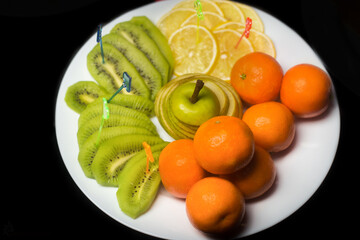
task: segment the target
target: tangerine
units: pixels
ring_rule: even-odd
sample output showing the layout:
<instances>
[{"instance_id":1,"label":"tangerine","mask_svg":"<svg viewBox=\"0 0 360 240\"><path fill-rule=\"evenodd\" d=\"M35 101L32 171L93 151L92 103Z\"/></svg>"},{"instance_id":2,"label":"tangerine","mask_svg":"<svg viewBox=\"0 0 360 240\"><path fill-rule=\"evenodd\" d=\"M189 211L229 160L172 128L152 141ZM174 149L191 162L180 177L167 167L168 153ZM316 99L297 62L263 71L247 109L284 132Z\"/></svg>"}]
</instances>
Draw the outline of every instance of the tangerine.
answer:
<instances>
[{"instance_id":1,"label":"tangerine","mask_svg":"<svg viewBox=\"0 0 360 240\"><path fill-rule=\"evenodd\" d=\"M295 135L295 126L294 117L292 113L284 104L277 102L272 101L254 105L250 107L245 111L242 119L250 128L254 135L255 143L270 152L278 152L284 150L289 147L293 140Z\"/></svg>"},{"instance_id":2,"label":"tangerine","mask_svg":"<svg viewBox=\"0 0 360 240\"><path fill-rule=\"evenodd\" d=\"M276 170L275 165L270 154L265 150L259 146L255 146L255 150L254 155L251 161L248 165L234 173L229 175L220 176L230 181L236 185L243 195L245 199L252 199L260 196L267 192L273 184L275 180L276 174Z\"/></svg>"},{"instance_id":3,"label":"tangerine","mask_svg":"<svg viewBox=\"0 0 360 240\"><path fill-rule=\"evenodd\" d=\"M323 70L316 66L309 64L300 64L295 66L294 66L287 71L284 76L280 92L280 100L285 105L298 117L305 118L315 117L325 112L328 107L329 103L331 88L331 81L329 75Z\"/></svg>"},{"instance_id":4,"label":"tangerine","mask_svg":"<svg viewBox=\"0 0 360 240\"><path fill-rule=\"evenodd\" d=\"M236 187L236 186L229 181L218 177L206 177L193 185L188 194L186 200L186 209L187 215L192 225L203 232L210 233L224 233L239 225L245 213L245 200L241 193Z\"/></svg>"},{"instance_id":5,"label":"tangerine","mask_svg":"<svg viewBox=\"0 0 360 240\"><path fill-rule=\"evenodd\" d=\"M231 71L231 76L230 80L231 84L236 90L242 99L247 103L251 105L275 100L278 98L281 86L283 76L283 72L282 68L275 58L267 54L260 52L254 52L246 55L237 60Z\"/></svg>"},{"instance_id":6,"label":"tangerine","mask_svg":"<svg viewBox=\"0 0 360 240\"><path fill-rule=\"evenodd\" d=\"M254 149L254 137L249 127L239 118L231 116L217 116L208 120L202 124L200 126L197 130L194 137L194 145L195 157L200 166L210 173L217 174L229 174L235 172L249 163L253 155Z\"/></svg>"},{"instance_id":7,"label":"tangerine","mask_svg":"<svg viewBox=\"0 0 360 240\"><path fill-rule=\"evenodd\" d=\"M189 139L180 139L170 143L164 148L160 154L159 159L159 171L160 175L163 185L168 192L174 196L180 198L185 198L192 185L201 179L205 177L206 173L199 165L195 159L194 155L194 151L193 140Z\"/></svg>"}]
</instances>

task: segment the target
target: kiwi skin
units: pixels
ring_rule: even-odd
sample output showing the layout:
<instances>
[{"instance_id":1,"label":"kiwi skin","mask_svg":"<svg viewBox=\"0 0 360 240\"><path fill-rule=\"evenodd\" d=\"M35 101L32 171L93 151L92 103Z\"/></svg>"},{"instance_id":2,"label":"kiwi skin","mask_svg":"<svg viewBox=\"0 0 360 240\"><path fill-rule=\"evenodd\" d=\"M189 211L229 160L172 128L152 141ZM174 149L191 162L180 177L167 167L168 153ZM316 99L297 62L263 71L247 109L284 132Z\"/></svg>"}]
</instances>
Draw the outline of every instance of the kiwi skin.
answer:
<instances>
[{"instance_id":1,"label":"kiwi skin","mask_svg":"<svg viewBox=\"0 0 360 240\"><path fill-rule=\"evenodd\" d=\"M146 129L153 133L155 135L157 134L156 127L150 119L146 121L130 117L126 117L119 115L110 115L109 119L105 120L103 125L103 129L108 127L121 126L130 126L141 127ZM102 116L97 116L84 124L78 129L77 136L77 137L78 142L80 149L88 137L90 137L93 133L98 132L100 125Z\"/></svg>"},{"instance_id":2,"label":"kiwi skin","mask_svg":"<svg viewBox=\"0 0 360 240\"><path fill-rule=\"evenodd\" d=\"M87 67L89 72L94 79L111 94L115 93L123 84L123 80L122 77L124 72L127 72L130 77L132 78L131 83L131 89L130 93L127 92L125 88L121 90L121 94L131 94L140 95L146 98L150 98L150 91L146 84L134 66L127 59L121 52L112 45L108 43L103 43L103 48L105 63L102 62L102 59L100 45L98 44L91 50L87 56Z\"/></svg>"},{"instance_id":3,"label":"kiwi skin","mask_svg":"<svg viewBox=\"0 0 360 240\"><path fill-rule=\"evenodd\" d=\"M149 88L151 93L150 100L154 100L157 92L158 92L162 85L162 76L158 71L152 64L145 54L119 34L114 33L110 33L103 37L103 43L108 43L112 45L122 53L127 59L131 63L132 63Z\"/></svg>"},{"instance_id":4,"label":"kiwi skin","mask_svg":"<svg viewBox=\"0 0 360 240\"><path fill-rule=\"evenodd\" d=\"M139 119L146 121L148 121L149 117L146 114L130 108L127 108L117 104L108 103L107 105L109 109L109 113L110 115L114 114L119 115L131 117ZM99 117L98 116L103 114L103 106L102 101L101 103L88 105L88 106L80 115L78 121L78 126L80 127L88 121L95 117Z\"/></svg>"},{"instance_id":5,"label":"kiwi skin","mask_svg":"<svg viewBox=\"0 0 360 240\"><path fill-rule=\"evenodd\" d=\"M154 112L154 102L147 98L141 96L135 95L134 95L117 94L111 101L110 103L120 105L124 107L130 108L146 114L148 117L152 117L155 113ZM96 99L94 102L89 105L97 104L102 103L102 99ZM109 95L103 96L107 99L111 99L109 98L113 95L107 94Z\"/></svg>"},{"instance_id":6,"label":"kiwi skin","mask_svg":"<svg viewBox=\"0 0 360 240\"><path fill-rule=\"evenodd\" d=\"M160 137L145 135L121 135L110 139L101 144L91 166L92 171L94 176L96 180L100 185L118 187L118 175L122 170L127 163L128 160L138 152L142 150L143 148L142 142L147 142L150 146L164 142Z\"/></svg>"},{"instance_id":7,"label":"kiwi skin","mask_svg":"<svg viewBox=\"0 0 360 240\"><path fill-rule=\"evenodd\" d=\"M151 20L145 16L136 16L131 19L131 23L132 22L141 27L157 45L162 53L165 57L168 62L170 67L168 81L171 79L173 72L175 63L173 55L167 39Z\"/></svg>"},{"instance_id":8,"label":"kiwi skin","mask_svg":"<svg viewBox=\"0 0 360 240\"><path fill-rule=\"evenodd\" d=\"M164 85L167 81L169 77L170 66L166 59L159 49L156 43L144 32L142 28L138 26L134 23L129 21L124 21L126 22L121 22L114 26L110 33L115 33L121 35L130 42L132 43L147 56L150 61L154 66L158 70L162 77L162 84Z\"/></svg>"},{"instance_id":9,"label":"kiwi skin","mask_svg":"<svg viewBox=\"0 0 360 240\"><path fill-rule=\"evenodd\" d=\"M98 132L93 133L85 142L82 146L79 151L78 158L79 163L86 177L90 178L94 178L91 168L91 165L99 147L100 147L102 143L114 137L121 135L141 134L142 135L153 135L153 133L146 129L132 126L119 126L115 127L103 128L99 138Z\"/></svg>"},{"instance_id":10,"label":"kiwi skin","mask_svg":"<svg viewBox=\"0 0 360 240\"><path fill-rule=\"evenodd\" d=\"M75 112L80 113L87 107L87 105L94 101L98 98L108 94L106 90L94 82L90 81L79 81L69 87L68 88L65 95L65 101L69 108L70 108L75 111Z\"/></svg>"},{"instance_id":11,"label":"kiwi skin","mask_svg":"<svg viewBox=\"0 0 360 240\"><path fill-rule=\"evenodd\" d=\"M118 184L119 186L116 194L119 206L124 213L134 219L146 212L150 207L155 199L161 182L161 180L158 168L159 167L158 162L160 153L169 143L165 142L151 146L152 153L155 161L149 164L149 173L146 173L146 154L144 150L141 151L131 158L118 176Z\"/></svg>"}]
</instances>

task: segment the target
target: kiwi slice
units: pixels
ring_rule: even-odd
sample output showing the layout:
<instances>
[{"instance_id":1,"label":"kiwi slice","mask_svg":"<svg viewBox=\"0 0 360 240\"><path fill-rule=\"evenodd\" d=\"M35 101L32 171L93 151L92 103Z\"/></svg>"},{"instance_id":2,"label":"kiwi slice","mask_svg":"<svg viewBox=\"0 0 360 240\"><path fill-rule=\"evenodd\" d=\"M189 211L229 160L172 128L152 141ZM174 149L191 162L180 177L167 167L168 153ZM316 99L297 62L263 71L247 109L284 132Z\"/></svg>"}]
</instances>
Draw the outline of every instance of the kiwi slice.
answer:
<instances>
[{"instance_id":1,"label":"kiwi slice","mask_svg":"<svg viewBox=\"0 0 360 240\"><path fill-rule=\"evenodd\" d=\"M146 122L149 118L146 114L130 108L127 108L117 104L108 103L109 113L111 115L115 114L116 115L126 116L144 120ZM99 102L98 104L92 104L87 107L80 115L78 121L78 126L80 127L85 123L92 119L93 118L103 114L103 104Z\"/></svg>"},{"instance_id":2,"label":"kiwi slice","mask_svg":"<svg viewBox=\"0 0 360 240\"><path fill-rule=\"evenodd\" d=\"M95 100L96 99L106 94L107 94L106 90L94 82L90 81L80 81L68 87L65 97L65 101L68 106L73 110L78 113L81 113L87 106L89 104Z\"/></svg>"},{"instance_id":3,"label":"kiwi slice","mask_svg":"<svg viewBox=\"0 0 360 240\"><path fill-rule=\"evenodd\" d=\"M99 138L98 132L93 133L83 144L79 151L78 158L79 163L83 170L85 175L89 178L93 178L93 174L91 169L91 165L96 154L99 146L105 141L117 136L122 135L138 134L145 135L154 135L153 133L146 129L138 127L130 126L120 126L116 127L111 127L102 129L101 133Z\"/></svg>"},{"instance_id":4,"label":"kiwi slice","mask_svg":"<svg viewBox=\"0 0 360 240\"><path fill-rule=\"evenodd\" d=\"M168 81L171 79L175 64L172 52L167 39L151 20L145 16L136 16L131 19L131 23L132 22L141 27L146 33L157 45L159 49L165 57L169 64L170 68Z\"/></svg>"},{"instance_id":5,"label":"kiwi slice","mask_svg":"<svg viewBox=\"0 0 360 240\"><path fill-rule=\"evenodd\" d=\"M112 45L108 43L103 43L103 47L104 57L105 62L103 64L100 46L98 43L87 56L87 66L90 73L95 80L111 94L117 91L123 84L123 79L122 77L124 72L127 72L130 77L132 78L131 83L131 89L130 93L127 92L125 88L121 90L121 94L131 94L140 95L146 98L150 98L150 91L146 84L134 66L127 59L121 52Z\"/></svg>"},{"instance_id":6,"label":"kiwi slice","mask_svg":"<svg viewBox=\"0 0 360 240\"><path fill-rule=\"evenodd\" d=\"M166 146L168 143L167 142L151 146L154 159L154 162L149 164L149 173L146 172L146 154L144 150L138 153L130 159L118 176L118 181L119 187L116 194L119 205L122 211L127 215L133 218L137 218L149 209L153 202L157 194L161 181L158 162L160 153Z\"/></svg>"},{"instance_id":7,"label":"kiwi slice","mask_svg":"<svg viewBox=\"0 0 360 240\"><path fill-rule=\"evenodd\" d=\"M156 69L145 55L145 54L132 44L120 35L115 33L111 33L106 35L102 39L103 43L108 43L112 45L120 51L127 59L131 63L132 63L149 88L151 93L150 99L154 101L156 94L162 85L162 77L158 70Z\"/></svg>"},{"instance_id":8,"label":"kiwi slice","mask_svg":"<svg viewBox=\"0 0 360 240\"><path fill-rule=\"evenodd\" d=\"M116 33L122 36L144 53L153 65L160 73L162 77L162 83L165 84L169 77L169 72L170 68L168 63L166 59L162 54L157 45L142 29L142 28L133 23L129 21L125 21L127 22L123 22L116 24L110 33Z\"/></svg>"},{"instance_id":9,"label":"kiwi slice","mask_svg":"<svg viewBox=\"0 0 360 240\"><path fill-rule=\"evenodd\" d=\"M144 128L148 130L154 134L155 135L157 134L156 127L150 119L144 120L118 115L110 115L109 119L105 120L103 125L103 129L105 128L119 126L132 126ZM78 129L77 136L79 146L81 149L81 147L88 137L90 137L94 132L98 132L101 122L102 116L97 116L84 124Z\"/></svg>"},{"instance_id":10,"label":"kiwi slice","mask_svg":"<svg viewBox=\"0 0 360 240\"><path fill-rule=\"evenodd\" d=\"M143 96L133 95L117 94L111 101L110 103L119 105L139 111L146 114L146 115L150 117L154 115L154 102L147 98L141 97ZM96 100L88 106L98 104L103 102L102 99L96 99ZM111 95L109 95L111 94L103 96L107 99L110 99Z\"/></svg>"},{"instance_id":11,"label":"kiwi slice","mask_svg":"<svg viewBox=\"0 0 360 240\"><path fill-rule=\"evenodd\" d=\"M100 185L107 186L118 186L118 176L119 172L123 169L128 160L138 152L144 148L142 144L145 140L150 146L160 143L164 142L160 137L144 135L121 135L116 137L112 138L101 144L93 161L91 167L94 176L96 180Z\"/></svg>"}]
</instances>

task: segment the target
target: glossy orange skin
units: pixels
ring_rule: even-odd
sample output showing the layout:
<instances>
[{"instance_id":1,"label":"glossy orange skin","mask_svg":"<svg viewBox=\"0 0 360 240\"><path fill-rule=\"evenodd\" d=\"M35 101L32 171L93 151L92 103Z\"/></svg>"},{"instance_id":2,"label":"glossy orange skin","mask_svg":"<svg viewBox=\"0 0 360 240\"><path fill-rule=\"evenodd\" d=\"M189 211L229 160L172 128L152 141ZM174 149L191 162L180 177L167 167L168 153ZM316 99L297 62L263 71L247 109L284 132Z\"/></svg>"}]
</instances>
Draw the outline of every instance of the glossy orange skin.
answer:
<instances>
[{"instance_id":1,"label":"glossy orange skin","mask_svg":"<svg viewBox=\"0 0 360 240\"><path fill-rule=\"evenodd\" d=\"M163 185L168 192L174 196L178 198L185 198L192 185L198 181L206 176L206 172L197 162L194 155L194 150L193 141L189 139L181 139L172 142L167 145L162 151L159 158L159 171Z\"/></svg>"},{"instance_id":2,"label":"glossy orange skin","mask_svg":"<svg viewBox=\"0 0 360 240\"><path fill-rule=\"evenodd\" d=\"M254 138L250 129L240 118L229 116L218 116L213 118L212 118L202 124L198 129L194 137L195 157L200 166L210 173L217 174L230 174L240 169L250 162L254 152Z\"/></svg>"},{"instance_id":3,"label":"glossy orange skin","mask_svg":"<svg viewBox=\"0 0 360 240\"><path fill-rule=\"evenodd\" d=\"M280 100L285 105L298 117L303 118L309 118L318 116L325 112L329 105L331 90L331 81L329 75L324 71L318 67L310 64L300 64L291 68L285 73L280 92Z\"/></svg>"},{"instance_id":4,"label":"glossy orange skin","mask_svg":"<svg viewBox=\"0 0 360 240\"><path fill-rule=\"evenodd\" d=\"M263 148L267 151L272 152L277 152L282 151L289 147L293 140L295 136L295 124L294 117L292 113L286 106L281 103L277 102L264 102L266 103L257 104L252 106L245 111L242 119L250 128L254 135L255 144Z\"/></svg>"},{"instance_id":5,"label":"glossy orange skin","mask_svg":"<svg viewBox=\"0 0 360 240\"><path fill-rule=\"evenodd\" d=\"M283 76L283 72L282 68L275 58L267 54L259 52L253 52L242 57L235 63L232 69L230 81L232 86L233 86L243 100L250 105L276 100L279 96L280 89Z\"/></svg>"},{"instance_id":6,"label":"glossy orange skin","mask_svg":"<svg viewBox=\"0 0 360 240\"><path fill-rule=\"evenodd\" d=\"M186 199L186 209L187 215L192 225L199 230L208 233L213 233L218 234L227 232L239 225L244 217L245 209L245 200L240 191L236 187L236 186L227 180L217 177L206 177L195 184L190 190Z\"/></svg>"},{"instance_id":7,"label":"glossy orange skin","mask_svg":"<svg viewBox=\"0 0 360 240\"><path fill-rule=\"evenodd\" d=\"M276 168L271 156L267 151L260 147L256 145L255 152L253 158L249 164L243 168L232 174L228 175L222 175L221 177L227 179L236 185L246 199L251 199L256 198L262 195L270 189L274 182L276 177Z\"/></svg>"}]
</instances>

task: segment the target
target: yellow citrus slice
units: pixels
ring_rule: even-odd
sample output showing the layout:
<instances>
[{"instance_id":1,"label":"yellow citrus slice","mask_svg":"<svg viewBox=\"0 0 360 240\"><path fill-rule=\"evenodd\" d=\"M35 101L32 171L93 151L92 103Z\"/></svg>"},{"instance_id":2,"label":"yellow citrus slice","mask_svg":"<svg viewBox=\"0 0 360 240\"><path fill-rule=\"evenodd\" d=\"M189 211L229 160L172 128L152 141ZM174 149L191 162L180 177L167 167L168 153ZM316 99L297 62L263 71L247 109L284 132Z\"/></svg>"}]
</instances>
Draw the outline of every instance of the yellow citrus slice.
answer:
<instances>
[{"instance_id":1,"label":"yellow citrus slice","mask_svg":"<svg viewBox=\"0 0 360 240\"><path fill-rule=\"evenodd\" d=\"M243 13L245 17L245 19L248 17L252 19L252 28L261 32L264 32L264 26L262 20L253 8L247 5L240 3L235 2L235 5L239 7Z\"/></svg>"},{"instance_id":2,"label":"yellow citrus slice","mask_svg":"<svg viewBox=\"0 0 360 240\"><path fill-rule=\"evenodd\" d=\"M229 21L233 21L243 23L245 23L245 18L243 13L241 9L234 4L236 3L229 1L215 1L224 14L224 17Z\"/></svg>"},{"instance_id":3,"label":"yellow citrus slice","mask_svg":"<svg viewBox=\"0 0 360 240\"><path fill-rule=\"evenodd\" d=\"M255 51L257 51L265 53L275 58L276 56L276 52L275 47L270 37L263 33L254 29L251 29L250 32L248 40L251 42L253 46ZM242 34L245 28L241 28L237 30Z\"/></svg>"},{"instance_id":4,"label":"yellow citrus slice","mask_svg":"<svg viewBox=\"0 0 360 240\"><path fill-rule=\"evenodd\" d=\"M239 32L229 29L219 29L221 30L212 31L219 45L219 55L216 59L214 67L209 74L229 82L230 78L231 70L236 61L243 56L249 53L254 51L253 47L249 40L243 37L239 45L235 48L236 45L241 36Z\"/></svg>"},{"instance_id":5,"label":"yellow citrus slice","mask_svg":"<svg viewBox=\"0 0 360 240\"><path fill-rule=\"evenodd\" d=\"M250 32L248 40L252 43L253 46L255 51L258 51L266 53L274 57L275 59L276 55L276 52L275 47L272 41L269 36L268 36L264 33L254 29L251 29ZM237 22L226 22L226 23L219 25L216 29L216 30L223 29L230 29L235 30L242 34L245 28L246 27L242 24Z\"/></svg>"},{"instance_id":6,"label":"yellow citrus slice","mask_svg":"<svg viewBox=\"0 0 360 240\"><path fill-rule=\"evenodd\" d=\"M159 21L157 22L157 26L164 35L168 38L169 38L172 33L179 29L182 23L188 18L192 15L196 15L196 11L192 8L179 8L172 10L167 13L161 17Z\"/></svg>"},{"instance_id":7,"label":"yellow citrus slice","mask_svg":"<svg viewBox=\"0 0 360 240\"><path fill-rule=\"evenodd\" d=\"M211 12L203 12L204 16L204 19L200 20L199 21L199 25L202 26L203 26L211 30L212 29L216 28L219 25L224 24L227 20L223 17L218 14ZM197 25L198 19L197 15L192 15L186 20L185 20L181 26L192 25Z\"/></svg>"},{"instance_id":8,"label":"yellow citrus slice","mask_svg":"<svg viewBox=\"0 0 360 240\"><path fill-rule=\"evenodd\" d=\"M217 5L217 4L212 1L206 0L201 0L202 11L205 12L213 12L218 14L222 16L224 16L222 11L221 10ZM184 0L186 1L182 1L174 6L173 9L182 8L190 8L195 9L194 6L194 4L195 0Z\"/></svg>"},{"instance_id":9,"label":"yellow citrus slice","mask_svg":"<svg viewBox=\"0 0 360 240\"><path fill-rule=\"evenodd\" d=\"M211 32L206 28L202 26L197 27L197 25L188 25L179 29L172 34L169 39L169 44L173 53L175 61L175 66L174 71L175 75L179 76L188 73L203 73L205 74L209 72L214 64L218 54L218 49L217 44L215 38Z\"/></svg>"},{"instance_id":10,"label":"yellow citrus slice","mask_svg":"<svg viewBox=\"0 0 360 240\"><path fill-rule=\"evenodd\" d=\"M238 30L242 28L245 28L245 25L243 23L231 21L228 21L222 24L217 26L216 29L216 30L221 29L227 29Z\"/></svg>"}]
</instances>

